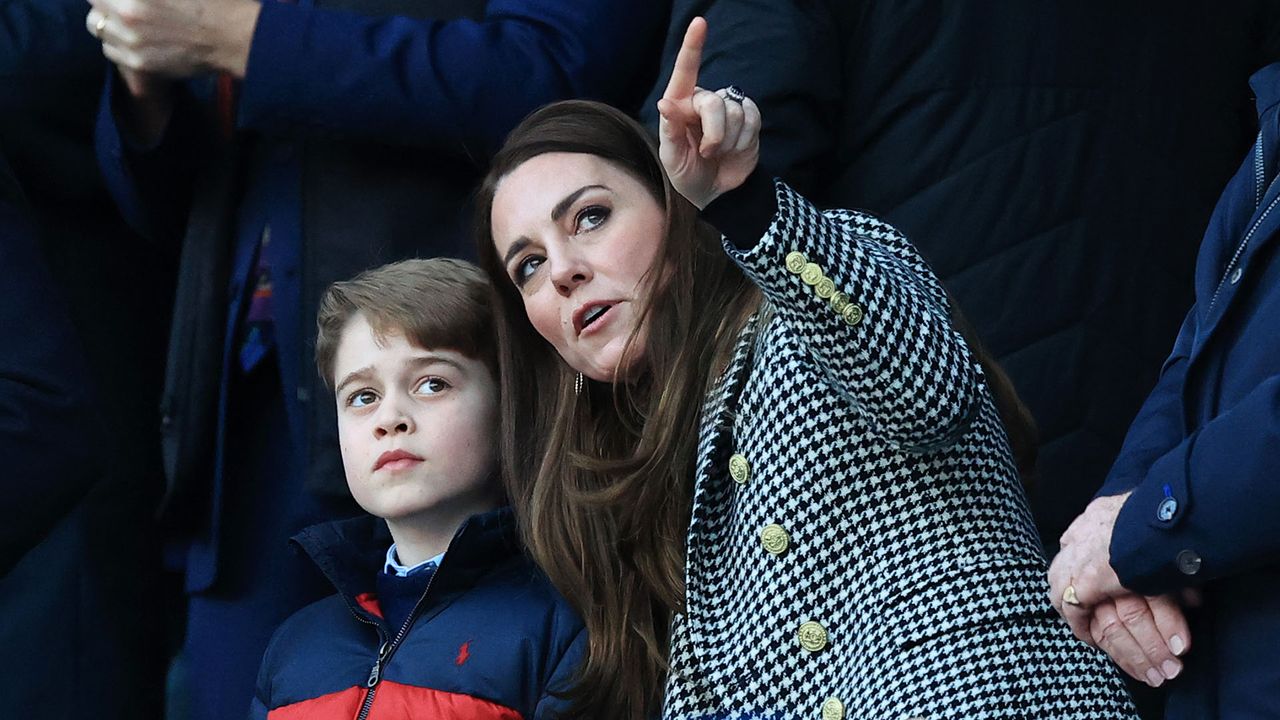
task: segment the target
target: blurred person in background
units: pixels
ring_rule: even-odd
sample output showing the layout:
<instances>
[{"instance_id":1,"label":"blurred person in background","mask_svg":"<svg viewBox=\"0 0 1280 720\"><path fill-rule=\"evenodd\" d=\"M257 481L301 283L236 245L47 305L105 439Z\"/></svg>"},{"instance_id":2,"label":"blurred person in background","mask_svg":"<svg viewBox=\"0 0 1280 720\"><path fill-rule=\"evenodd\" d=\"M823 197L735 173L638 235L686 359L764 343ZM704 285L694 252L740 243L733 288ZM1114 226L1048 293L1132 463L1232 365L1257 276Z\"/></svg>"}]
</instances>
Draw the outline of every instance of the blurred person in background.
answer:
<instances>
[{"instance_id":1,"label":"blurred person in background","mask_svg":"<svg viewBox=\"0 0 1280 720\"><path fill-rule=\"evenodd\" d=\"M334 403L311 364L318 298L329 283L399 258L468 255L467 198L491 154L517 120L538 105L564 97L595 97L633 109L653 81L669 6L620 0L325 0L290 2L242 0L94 0L83 22L116 66L104 89L97 150L116 200L131 224L166 252L181 254L162 410L162 438L167 486L162 515L174 529L168 548L171 565L183 570L189 599L185 642L175 675L195 718L240 718L246 712L269 633L291 612L328 592L320 576L290 555L286 540L304 526L354 513L338 453Z\"/></svg>"},{"instance_id":2,"label":"blurred person in background","mask_svg":"<svg viewBox=\"0 0 1280 720\"><path fill-rule=\"evenodd\" d=\"M1 441L4 551L0 571L0 707L17 718L160 718L176 584L162 573L155 509L163 486L158 438L158 406L175 258L148 246L126 225L109 196L93 155L93 131L99 92L107 66L97 43L83 32L84 3L77 0L0 0L0 70L5 82L0 98L0 150L11 171L0 230L6 258L0 264L0 376L6 392L27 382L28 388L0 413L0 434L18 430ZM42 401L59 397L85 407L85 420L60 401L53 415L41 414Z\"/></svg>"}]
</instances>

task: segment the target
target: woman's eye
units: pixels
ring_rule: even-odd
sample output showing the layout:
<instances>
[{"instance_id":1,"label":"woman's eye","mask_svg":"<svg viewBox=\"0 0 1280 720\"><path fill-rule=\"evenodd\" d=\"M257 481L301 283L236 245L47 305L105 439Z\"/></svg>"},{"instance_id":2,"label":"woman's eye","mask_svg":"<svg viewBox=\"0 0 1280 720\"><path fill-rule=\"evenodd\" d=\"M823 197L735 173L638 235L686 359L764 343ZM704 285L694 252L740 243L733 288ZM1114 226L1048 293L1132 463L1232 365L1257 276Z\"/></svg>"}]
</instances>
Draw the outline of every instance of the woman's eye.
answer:
<instances>
[{"instance_id":1,"label":"woman's eye","mask_svg":"<svg viewBox=\"0 0 1280 720\"><path fill-rule=\"evenodd\" d=\"M416 391L421 394L430 395L437 394L442 392L450 387L449 383L441 378L437 377L429 377L423 379L419 384Z\"/></svg>"},{"instance_id":2,"label":"woman's eye","mask_svg":"<svg viewBox=\"0 0 1280 720\"><path fill-rule=\"evenodd\" d=\"M377 399L377 394L370 390L362 390L354 393L348 397L347 404L352 407L361 408L373 404Z\"/></svg>"},{"instance_id":3,"label":"woman's eye","mask_svg":"<svg viewBox=\"0 0 1280 720\"><path fill-rule=\"evenodd\" d=\"M515 269L515 285L522 286L534 274L539 266L545 261L543 257L535 255L530 255L521 260L517 265Z\"/></svg>"},{"instance_id":4,"label":"woman's eye","mask_svg":"<svg viewBox=\"0 0 1280 720\"><path fill-rule=\"evenodd\" d=\"M608 219L610 212L608 208L601 206L589 206L578 213L576 217L576 224L577 232L587 232L593 230L601 225Z\"/></svg>"}]
</instances>

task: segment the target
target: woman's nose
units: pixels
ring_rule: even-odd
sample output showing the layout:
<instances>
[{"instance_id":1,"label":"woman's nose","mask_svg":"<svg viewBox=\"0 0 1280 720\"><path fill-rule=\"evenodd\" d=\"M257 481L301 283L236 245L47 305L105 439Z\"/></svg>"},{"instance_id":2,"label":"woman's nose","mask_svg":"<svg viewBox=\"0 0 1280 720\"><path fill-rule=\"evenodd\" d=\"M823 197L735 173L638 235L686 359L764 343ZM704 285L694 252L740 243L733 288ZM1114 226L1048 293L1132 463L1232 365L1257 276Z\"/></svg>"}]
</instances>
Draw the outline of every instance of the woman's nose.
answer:
<instances>
[{"instance_id":1,"label":"woman's nose","mask_svg":"<svg viewBox=\"0 0 1280 720\"><path fill-rule=\"evenodd\" d=\"M551 279L557 290L563 296L568 296L579 286L591 280L592 273L589 265L581 255L571 251L562 251L547 259L551 266Z\"/></svg>"}]
</instances>

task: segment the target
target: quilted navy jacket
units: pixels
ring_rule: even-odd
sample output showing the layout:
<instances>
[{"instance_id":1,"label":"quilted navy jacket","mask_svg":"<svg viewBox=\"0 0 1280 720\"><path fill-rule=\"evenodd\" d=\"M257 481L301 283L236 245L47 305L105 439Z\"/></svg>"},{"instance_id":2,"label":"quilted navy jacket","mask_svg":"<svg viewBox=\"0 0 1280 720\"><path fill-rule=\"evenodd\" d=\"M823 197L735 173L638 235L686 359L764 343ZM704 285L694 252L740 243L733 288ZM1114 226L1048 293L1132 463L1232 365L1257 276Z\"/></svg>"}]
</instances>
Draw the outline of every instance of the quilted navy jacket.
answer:
<instances>
[{"instance_id":1,"label":"quilted navy jacket","mask_svg":"<svg viewBox=\"0 0 1280 720\"><path fill-rule=\"evenodd\" d=\"M564 703L551 692L568 687L585 647L586 633L582 622L541 572L521 553L509 508L471 517L458 532L406 628L391 628L383 619L373 590L377 573L382 569L390 539L383 522L371 517L316 525L293 539L336 586L339 593L300 610L279 628L266 651L250 716L254 720L290 720L434 718L454 720L512 720L554 717Z\"/></svg>"}]
</instances>

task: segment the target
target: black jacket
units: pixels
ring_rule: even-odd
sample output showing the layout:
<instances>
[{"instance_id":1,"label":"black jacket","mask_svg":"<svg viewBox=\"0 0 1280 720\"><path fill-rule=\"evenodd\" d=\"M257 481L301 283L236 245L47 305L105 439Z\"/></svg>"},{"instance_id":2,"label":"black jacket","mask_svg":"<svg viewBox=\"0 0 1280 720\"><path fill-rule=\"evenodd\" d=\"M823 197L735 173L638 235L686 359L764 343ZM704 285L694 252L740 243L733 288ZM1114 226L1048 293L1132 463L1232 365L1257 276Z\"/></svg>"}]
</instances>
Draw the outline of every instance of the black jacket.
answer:
<instances>
[{"instance_id":1,"label":"black jacket","mask_svg":"<svg viewBox=\"0 0 1280 720\"><path fill-rule=\"evenodd\" d=\"M106 64L99 43L84 30L85 4L77 0L0 0L0 147L24 196L22 237L10 211L0 225L0 375L3 379L1 459L0 542L0 705L13 716L144 720L160 716L167 653L155 506L161 490L157 413L173 268L126 226L106 191L93 154L93 124Z\"/></svg>"}]
</instances>

